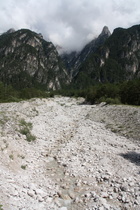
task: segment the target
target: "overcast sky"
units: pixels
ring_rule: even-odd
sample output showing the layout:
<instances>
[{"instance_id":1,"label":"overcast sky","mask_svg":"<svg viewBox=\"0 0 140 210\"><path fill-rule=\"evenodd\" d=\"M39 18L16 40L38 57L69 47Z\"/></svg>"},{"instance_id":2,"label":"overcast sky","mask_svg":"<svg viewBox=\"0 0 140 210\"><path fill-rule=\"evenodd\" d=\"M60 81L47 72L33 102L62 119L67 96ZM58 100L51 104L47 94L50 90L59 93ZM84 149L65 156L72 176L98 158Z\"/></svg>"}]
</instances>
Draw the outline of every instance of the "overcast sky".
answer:
<instances>
[{"instance_id":1,"label":"overcast sky","mask_svg":"<svg viewBox=\"0 0 140 210\"><path fill-rule=\"evenodd\" d=\"M26 28L30 29L42 34L46 40L52 41L55 45L59 45L66 49L71 50L80 50L85 44L98 35L102 30L103 26L108 26L111 32L117 27L122 27L126 28L136 24L140 24L140 0L0 0L0 33L6 32L9 28L13 28L17 29Z\"/></svg>"}]
</instances>

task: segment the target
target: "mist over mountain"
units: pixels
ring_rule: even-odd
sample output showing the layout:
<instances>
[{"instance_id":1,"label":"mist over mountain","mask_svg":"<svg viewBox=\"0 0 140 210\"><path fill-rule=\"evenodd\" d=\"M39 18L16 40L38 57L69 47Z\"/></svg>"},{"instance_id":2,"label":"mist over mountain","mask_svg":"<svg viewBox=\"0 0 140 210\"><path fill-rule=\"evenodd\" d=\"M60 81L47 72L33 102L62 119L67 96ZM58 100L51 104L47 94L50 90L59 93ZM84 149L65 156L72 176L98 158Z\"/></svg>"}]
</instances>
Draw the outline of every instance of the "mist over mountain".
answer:
<instances>
[{"instance_id":1,"label":"mist over mountain","mask_svg":"<svg viewBox=\"0 0 140 210\"><path fill-rule=\"evenodd\" d=\"M72 51L81 51L84 46L94 39L98 37L104 25L108 26L111 32L116 28L119 27L127 28L133 25L139 24L140 18L140 0L129 0L125 1L119 0L87 0L48 0L9 0L1 1L0 8L0 19L2 20L0 26L0 33L2 33L10 28L15 28L16 31L22 28L26 28L37 32L37 33L41 32L45 40L50 41L55 45L63 46L63 48L69 52Z\"/></svg>"},{"instance_id":2,"label":"mist over mountain","mask_svg":"<svg viewBox=\"0 0 140 210\"><path fill-rule=\"evenodd\" d=\"M80 52L74 51L70 53L65 53L61 54L61 57L65 64L67 68L70 73L71 77L74 77L77 73L79 68L89 55L93 53L102 45L103 45L106 40L111 34L107 26L104 26L101 33L98 37L94 39L86 45L84 47Z\"/></svg>"}]
</instances>

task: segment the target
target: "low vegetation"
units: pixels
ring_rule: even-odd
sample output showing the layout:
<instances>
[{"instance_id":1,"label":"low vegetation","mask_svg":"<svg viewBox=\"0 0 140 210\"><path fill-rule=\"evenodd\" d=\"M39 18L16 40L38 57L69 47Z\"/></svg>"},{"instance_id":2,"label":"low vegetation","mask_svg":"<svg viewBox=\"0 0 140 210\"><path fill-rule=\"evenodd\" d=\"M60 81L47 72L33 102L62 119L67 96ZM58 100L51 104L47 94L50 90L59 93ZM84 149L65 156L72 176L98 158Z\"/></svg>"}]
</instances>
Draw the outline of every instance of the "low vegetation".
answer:
<instances>
[{"instance_id":1,"label":"low vegetation","mask_svg":"<svg viewBox=\"0 0 140 210\"><path fill-rule=\"evenodd\" d=\"M1 203L0 205L0 210L3 210Z\"/></svg>"},{"instance_id":2,"label":"low vegetation","mask_svg":"<svg viewBox=\"0 0 140 210\"><path fill-rule=\"evenodd\" d=\"M37 138L35 136L31 134L32 124L33 123L27 122L23 119L21 119L19 123L20 129L19 131L21 134L26 136L26 140L29 142L31 142L35 140Z\"/></svg>"},{"instance_id":3,"label":"low vegetation","mask_svg":"<svg viewBox=\"0 0 140 210\"><path fill-rule=\"evenodd\" d=\"M33 88L29 88L19 89L17 90L10 85L5 85L4 83L0 82L0 101L1 103L6 102L19 102L19 101L28 99L33 98L38 98L49 97L49 93L48 93L45 91L35 88L31 87Z\"/></svg>"},{"instance_id":4,"label":"low vegetation","mask_svg":"<svg viewBox=\"0 0 140 210\"><path fill-rule=\"evenodd\" d=\"M1 81L0 84L0 102L13 102L13 101L17 102L21 100L24 100L32 98L52 97L55 95L59 94L64 96L77 97L83 97L87 100L86 101L92 104L96 103L105 102L109 104L119 104L140 105L140 79L135 80L127 81L120 83L115 84L107 83L101 83L90 86L86 88L79 88L78 86L72 85L66 87L61 90L57 91L53 91L47 92L44 90L42 90L34 88L26 88L19 90L15 90L13 87L9 86L5 86Z\"/></svg>"},{"instance_id":5,"label":"low vegetation","mask_svg":"<svg viewBox=\"0 0 140 210\"><path fill-rule=\"evenodd\" d=\"M21 167L24 171L26 169L27 165L21 165Z\"/></svg>"},{"instance_id":6,"label":"low vegetation","mask_svg":"<svg viewBox=\"0 0 140 210\"><path fill-rule=\"evenodd\" d=\"M64 96L83 97L87 100L86 101L92 104L103 102L105 102L109 104L123 104L136 105L140 105L140 78L139 80L137 79L138 80L127 81L122 83L114 84L109 83L103 84L97 84L87 88L88 89L79 89L68 87L63 90L59 91L56 93L54 94L60 94Z\"/></svg>"}]
</instances>

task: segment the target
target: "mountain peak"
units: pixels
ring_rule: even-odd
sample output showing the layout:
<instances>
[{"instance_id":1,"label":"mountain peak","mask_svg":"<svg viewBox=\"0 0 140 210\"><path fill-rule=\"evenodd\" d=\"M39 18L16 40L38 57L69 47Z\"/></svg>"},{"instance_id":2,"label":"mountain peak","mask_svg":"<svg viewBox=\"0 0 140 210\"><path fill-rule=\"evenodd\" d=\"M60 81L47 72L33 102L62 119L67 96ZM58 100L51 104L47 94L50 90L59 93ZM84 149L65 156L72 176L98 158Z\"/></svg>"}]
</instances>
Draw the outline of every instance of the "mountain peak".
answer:
<instances>
[{"instance_id":1,"label":"mountain peak","mask_svg":"<svg viewBox=\"0 0 140 210\"><path fill-rule=\"evenodd\" d=\"M15 31L15 29L14 28L10 28L6 33L8 34L16 32Z\"/></svg>"},{"instance_id":2,"label":"mountain peak","mask_svg":"<svg viewBox=\"0 0 140 210\"><path fill-rule=\"evenodd\" d=\"M111 34L111 33L108 28L107 26L104 26L102 31L101 34L102 35L106 35L110 36Z\"/></svg>"}]
</instances>

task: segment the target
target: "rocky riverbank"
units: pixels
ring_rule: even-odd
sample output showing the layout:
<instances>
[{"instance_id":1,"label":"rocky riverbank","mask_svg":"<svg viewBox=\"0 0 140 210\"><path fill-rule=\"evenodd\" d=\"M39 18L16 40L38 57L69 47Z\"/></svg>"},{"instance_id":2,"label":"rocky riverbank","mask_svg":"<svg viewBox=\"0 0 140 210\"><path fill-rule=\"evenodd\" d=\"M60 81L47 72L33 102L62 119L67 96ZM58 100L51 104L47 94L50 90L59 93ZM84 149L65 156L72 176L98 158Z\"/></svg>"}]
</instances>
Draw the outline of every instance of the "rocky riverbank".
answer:
<instances>
[{"instance_id":1,"label":"rocky riverbank","mask_svg":"<svg viewBox=\"0 0 140 210\"><path fill-rule=\"evenodd\" d=\"M122 106L82 105L83 98L76 99L64 97L56 97L49 99L34 99L17 103L0 104L0 178L0 202L4 210L53 210L79 210L84 209L86 210L97 209L101 210L108 209L116 210L121 209L134 209L138 210L140 205L140 174L139 129L140 109L134 107Z\"/></svg>"}]
</instances>

